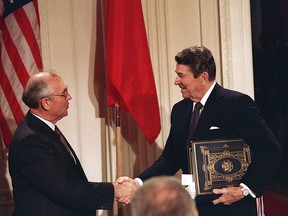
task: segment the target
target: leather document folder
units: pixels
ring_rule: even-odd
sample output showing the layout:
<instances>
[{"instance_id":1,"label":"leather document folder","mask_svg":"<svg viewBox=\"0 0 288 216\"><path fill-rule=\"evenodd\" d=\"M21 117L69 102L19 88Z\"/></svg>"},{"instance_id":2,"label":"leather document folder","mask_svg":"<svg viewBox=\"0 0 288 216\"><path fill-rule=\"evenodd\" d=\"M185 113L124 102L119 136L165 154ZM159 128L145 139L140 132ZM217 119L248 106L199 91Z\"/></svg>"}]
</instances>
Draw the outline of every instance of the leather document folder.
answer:
<instances>
[{"instance_id":1,"label":"leather document folder","mask_svg":"<svg viewBox=\"0 0 288 216\"><path fill-rule=\"evenodd\" d=\"M188 150L189 152L189 158L191 173L193 174L193 178L195 182L196 190L196 195L212 194L212 190L215 188L220 188L232 186L238 186L249 165L251 161L250 149L248 145L241 139L230 139L228 140L211 140L195 142L191 141L191 144Z\"/></svg>"}]
</instances>

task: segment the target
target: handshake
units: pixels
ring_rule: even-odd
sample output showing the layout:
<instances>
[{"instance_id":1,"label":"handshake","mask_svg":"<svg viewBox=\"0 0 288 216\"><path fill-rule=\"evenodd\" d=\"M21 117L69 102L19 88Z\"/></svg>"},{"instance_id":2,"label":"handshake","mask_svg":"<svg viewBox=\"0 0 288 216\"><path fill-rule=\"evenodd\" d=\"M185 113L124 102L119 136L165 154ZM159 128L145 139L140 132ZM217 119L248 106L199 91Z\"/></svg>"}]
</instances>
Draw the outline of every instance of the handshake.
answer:
<instances>
[{"instance_id":1,"label":"handshake","mask_svg":"<svg viewBox=\"0 0 288 216\"><path fill-rule=\"evenodd\" d=\"M132 198L136 191L140 186L138 182L128 177L120 177L113 183L114 187L114 199L118 202L123 204L127 204L131 203Z\"/></svg>"}]
</instances>

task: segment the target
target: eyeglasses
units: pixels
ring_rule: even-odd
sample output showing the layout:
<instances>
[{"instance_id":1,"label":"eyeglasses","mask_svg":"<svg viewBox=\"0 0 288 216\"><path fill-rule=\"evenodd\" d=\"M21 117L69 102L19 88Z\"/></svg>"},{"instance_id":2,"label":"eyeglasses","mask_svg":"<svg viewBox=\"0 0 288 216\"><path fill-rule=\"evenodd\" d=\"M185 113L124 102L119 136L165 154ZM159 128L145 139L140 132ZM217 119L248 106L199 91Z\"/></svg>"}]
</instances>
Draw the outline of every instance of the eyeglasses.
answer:
<instances>
[{"instance_id":1,"label":"eyeglasses","mask_svg":"<svg viewBox=\"0 0 288 216\"><path fill-rule=\"evenodd\" d=\"M58 96L65 97L66 100L69 94L67 86L64 91L60 94L53 94L50 96Z\"/></svg>"}]
</instances>

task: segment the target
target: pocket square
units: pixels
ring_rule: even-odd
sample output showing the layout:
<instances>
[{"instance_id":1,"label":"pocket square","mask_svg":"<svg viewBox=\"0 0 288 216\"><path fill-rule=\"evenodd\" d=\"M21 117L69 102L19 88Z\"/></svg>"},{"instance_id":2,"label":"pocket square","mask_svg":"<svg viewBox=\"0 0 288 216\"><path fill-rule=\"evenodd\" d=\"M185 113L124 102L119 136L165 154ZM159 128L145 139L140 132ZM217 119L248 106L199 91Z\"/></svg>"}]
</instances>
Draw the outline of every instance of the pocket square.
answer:
<instances>
[{"instance_id":1,"label":"pocket square","mask_svg":"<svg viewBox=\"0 0 288 216\"><path fill-rule=\"evenodd\" d=\"M212 126L211 125L210 130L216 130L221 128L216 126Z\"/></svg>"}]
</instances>

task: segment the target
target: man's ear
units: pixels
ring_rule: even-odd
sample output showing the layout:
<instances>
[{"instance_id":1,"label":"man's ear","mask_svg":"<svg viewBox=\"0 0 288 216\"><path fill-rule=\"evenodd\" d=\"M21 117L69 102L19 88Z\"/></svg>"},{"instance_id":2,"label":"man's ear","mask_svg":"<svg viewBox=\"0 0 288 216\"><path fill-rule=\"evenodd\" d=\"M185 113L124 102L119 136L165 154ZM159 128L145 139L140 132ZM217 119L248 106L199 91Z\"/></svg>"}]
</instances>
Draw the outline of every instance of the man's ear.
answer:
<instances>
[{"instance_id":1,"label":"man's ear","mask_svg":"<svg viewBox=\"0 0 288 216\"><path fill-rule=\"evenodd\" d=\"M202 85L205 85L206 82L209 82L209 74L205 71L201 73L200 76L200 77L202 81Z\"/></svg>"},{"instance_id":2,"label":"man's ear","mask_svg":"<svg viewBox=\"0 0 288 216\"><path fill-rule=\"evenodd\" d=\"M50 110L50 106L51 100L48 98L42 98L39 102L39 106L41 106L43 110L47 111Z\"/></svg>"}]
</instances>

